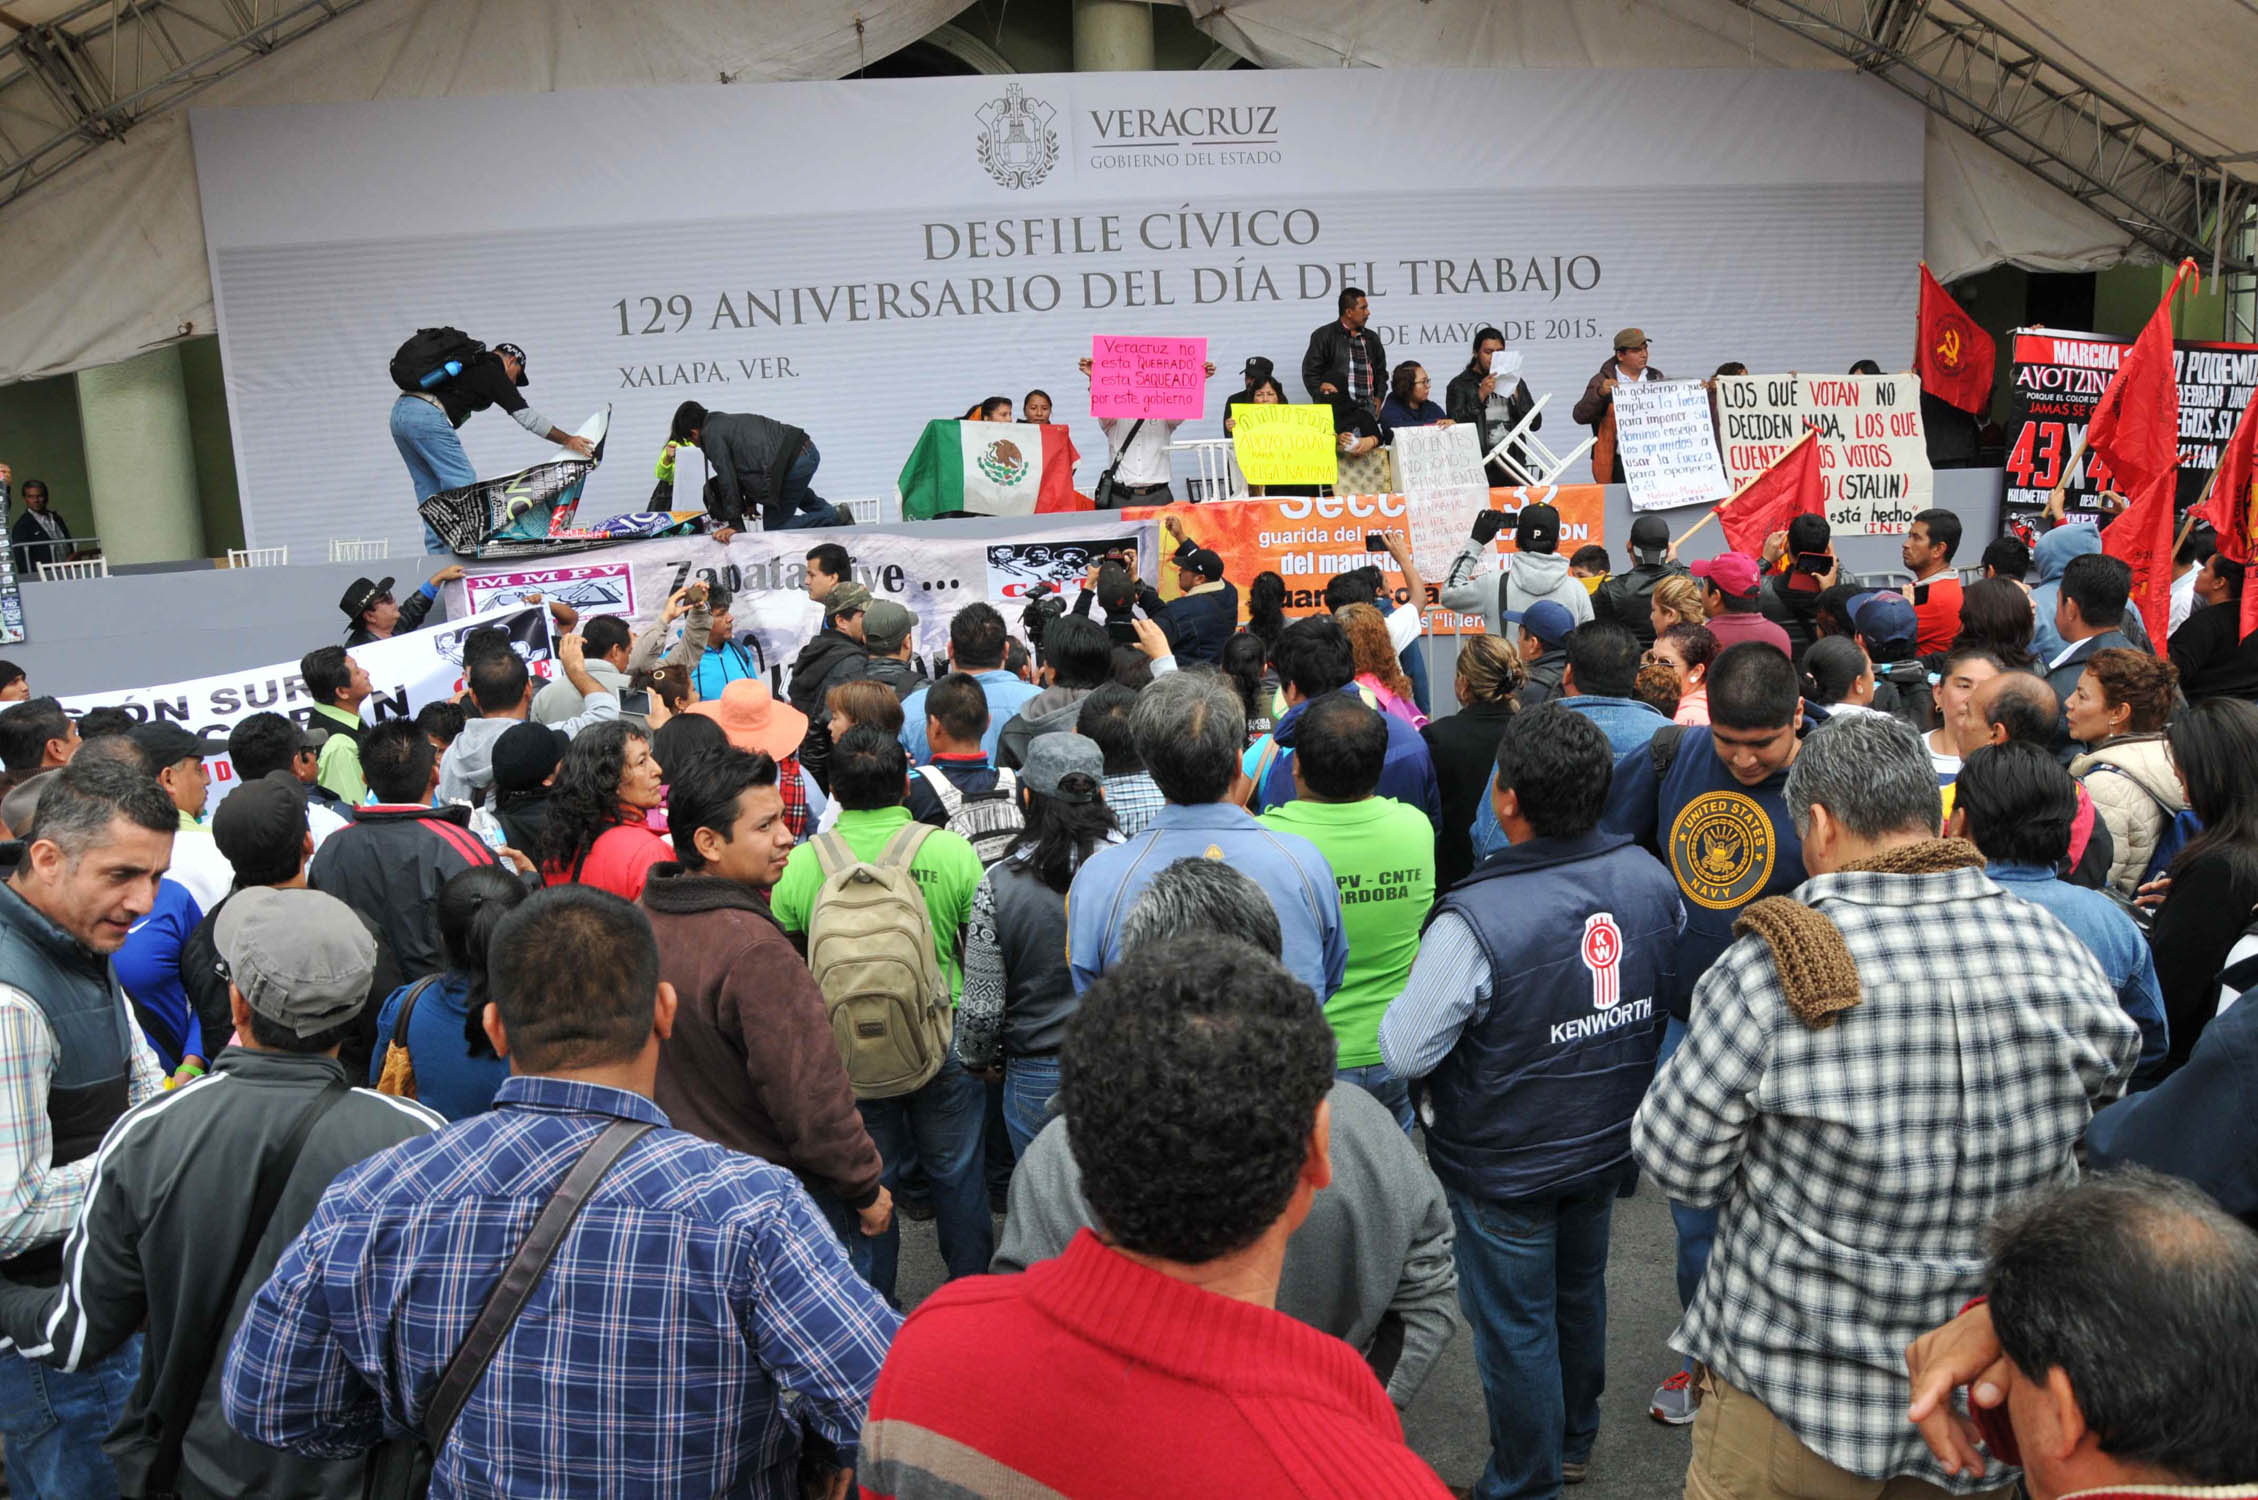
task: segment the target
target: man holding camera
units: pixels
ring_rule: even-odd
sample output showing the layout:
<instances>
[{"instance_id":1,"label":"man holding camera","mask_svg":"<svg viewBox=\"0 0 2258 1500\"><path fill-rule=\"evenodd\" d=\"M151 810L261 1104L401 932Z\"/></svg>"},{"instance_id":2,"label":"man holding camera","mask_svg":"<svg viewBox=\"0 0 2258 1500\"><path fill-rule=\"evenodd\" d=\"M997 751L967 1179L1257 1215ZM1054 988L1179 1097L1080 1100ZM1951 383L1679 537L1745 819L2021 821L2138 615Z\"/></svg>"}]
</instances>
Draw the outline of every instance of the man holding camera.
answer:
<instances>
[{"instance_id":1,"label":"man holding camera","mask_svg":"<svg viewBox=\"0 0 2258 1500\"><path fill-rule=\"evenodd\" d=\"M1517 618L1538 601L1550 599L1566 609L1575 625L1594 618L1592 597L1580 580L1570 576L1567 559L1559 554L1560 517L1557 508L1542 503L1525 505L1516 513L1484 509L1474 520L1470 540L1454 558L1438 600L1443 607L1485 616L1487 633L1504 636L1508 613ZM1483 567L1482 560L1509 519L1514 523L1516 552L1498 560L1495 567Z\"/></svg>"}]
</instances>

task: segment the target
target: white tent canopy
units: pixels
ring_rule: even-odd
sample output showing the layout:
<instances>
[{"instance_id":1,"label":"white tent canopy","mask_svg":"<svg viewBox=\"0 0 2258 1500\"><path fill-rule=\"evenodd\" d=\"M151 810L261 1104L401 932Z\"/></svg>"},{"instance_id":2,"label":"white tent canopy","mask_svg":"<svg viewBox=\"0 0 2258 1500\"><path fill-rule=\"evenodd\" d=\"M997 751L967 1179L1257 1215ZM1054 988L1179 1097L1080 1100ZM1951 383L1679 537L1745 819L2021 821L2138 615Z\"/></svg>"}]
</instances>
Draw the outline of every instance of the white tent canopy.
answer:
<instances>
[{"instance_id":1,"label":"white tent canopy","mask_svg":"<svg viewBox=\"0 0 2258 1500\"><path fill-rule=\"evenodd\" d=\"M248 63L195 95L198 108L843 76L922 37L964 7L953 0L654 0L631 8L585 0L361 0L337 19ZM1265 66L1624 68L1736 67L1846 68L1852 61L1820 41L1837 11L1851 27L1871 6L1852 0L1184 0L1199 26L1218 42ZM168 339L213 330L213 301L184 110L153 114L0 209L8 275L0 280L0 383L121 360ZM2187 151L2229 160L2258 152L2258 105L2243 77L2258 48L2258 11L2238 0L2161 0L2153 5L2051 0L2042 8L2007 0L1941 0L1915 18L1934 27L1943 13L1997 23L2098 88ZM2038 270L2090 270L2156 253L2118 216L2101 214L1933 111L1926 136L1926 254L1947 280L2005 261ZM544 160L539 141L467 141L498 173L571 172L572 162ZM66 10L65 0L0 0L0 17L35 24ZM12 119L0 73L0 140L23 135L26 122ZM1998 99L1996 74L1968 78L1969 91ZM2097 173L2111 167L2106 133L2092 152ZM2035 135L2050 129L2037 108L2018 115ZM2078 144L2059 135L2045 144L2067 159ZM1479 121L1435 121L1433 129L1482 128ZM291 7L264 0L252 9L280 16ZM2233 167L2239 190L2253 169L2246 160ZM2210 190L2191 174L2180 195ZM443 216L444 203L403 208Z\"/></svg>"}]
</instances>

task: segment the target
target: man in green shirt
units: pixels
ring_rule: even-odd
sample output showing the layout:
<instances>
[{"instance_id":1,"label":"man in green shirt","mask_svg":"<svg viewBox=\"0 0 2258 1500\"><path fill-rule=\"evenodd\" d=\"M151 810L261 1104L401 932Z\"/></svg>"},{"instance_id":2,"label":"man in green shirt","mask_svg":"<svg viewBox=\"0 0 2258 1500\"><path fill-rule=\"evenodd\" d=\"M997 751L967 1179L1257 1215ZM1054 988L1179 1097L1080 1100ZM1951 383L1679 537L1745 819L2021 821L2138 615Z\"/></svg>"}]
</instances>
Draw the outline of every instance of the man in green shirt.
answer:
<instances>
[{"instance_id":1,"label":"man in green shirt","mask_svg":"<svg viewBox=\"0 0 2258 1500\"><path fill-rule=\"evenodd\" d=\"M1376 1032L1389 1003L1401 992L1419 948L1421 930L1435 896L1436 864L1433 826L1421 809L1375 795L1388 752L1388 730L1381 715L1345 693L1317 698L1304 710L1292 764L1296 798L1261 815L1260 821L1278 832L1300 835L1316 846L1334 869L1349 957L1341 984L1324 1006L1338 1043L1337 1076L1365 1088L1390 1109L1408 1135L1414 1125L1408 1082L1391 1075L1382 1062Z\"/></svg>"},{"instance_id":2,"label":"man in green shirt","mask_svg":"<svg viewBox=\"0 0 2258 1500\"><path fill-rule=\"evenodd\" d=\"M306 654L301 660L300 675L314 704L315 725L329 731L317 758L316 781L350 807L358 807L368 796L359 756L359 736L364 727L359 710L373 690L369 676L341 645L326 645Z\"/></svg>"},{"instance_id":3,"label":"man in green shirt","mask_svg":"<svg viewBox=\"0 0 2258 1500\"><path fill-rule=\"evenodd\" d=\"M951 1053L935 1076L912 1093L891 1098L858 1100L858 1109L883 1161L882 1184L897 1200L902 1193L901 1168L909 1159L919 1161L930 1181L942 1257L949 1277L985 1274L994 1246L985 1174L984 1129L988 1091ZM838 739L831 750L832 795L841 810L835 831L859 860L874 861L897 832L910 825L907 751L893 736L874 726L857 726ZM984 871L971 842L945 829L931 829L909 865L931 916L938 958L954 999L961 993L961 934ZM770 911L783 930L804 942L815 902L825 882L813 842L795 847L770 897ZM871 1283L893 1302L900 1243L898 1223L871 1240Z\"/></svg>"}]
</instances>

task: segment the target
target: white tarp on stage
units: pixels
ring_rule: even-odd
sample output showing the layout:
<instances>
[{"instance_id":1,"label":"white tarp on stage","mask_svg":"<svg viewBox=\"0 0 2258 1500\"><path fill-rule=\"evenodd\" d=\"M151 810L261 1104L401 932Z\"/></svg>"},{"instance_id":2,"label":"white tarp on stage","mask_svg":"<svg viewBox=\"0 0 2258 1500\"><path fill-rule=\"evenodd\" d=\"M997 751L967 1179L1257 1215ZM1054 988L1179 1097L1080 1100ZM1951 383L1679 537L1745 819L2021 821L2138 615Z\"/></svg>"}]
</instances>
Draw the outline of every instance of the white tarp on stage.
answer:
<instances>
[{"instance_id":1,"label":"white tarp on stage","mask_svg":"<svg viewBox=\"0 0 2258 1500\"><path fill-rule=\"evenodd\" d=\"M1732 358L1755 368L1839 368L1904 346L1922 232L1922 113L1908 100L1853 74L1761 70L1681 72L1235 72L966 78L439 99L195 113L198 171L218 293L247 531L255 545L301 544L385 526L404 549L416 543L408 478L386 430L388 356L415 326L444 322L528 348L533 404L551 416L614 404L613 452L580 511L584 520L647 506L650 463L678 401L762 412L809 428L824 455L816 489L832 499L886 494L922 423L987 395L1049 389L1094 478L1104 450L1074 365L1094 334L1207 336L1218 368L1205 419L1177 436L1211 436L1242 359L1267 354L1297 398L1302 351L1345 281L1367 288L1389 359L1418 358L1443 382L1463 364L1475 326L1502 325L1559 426L1621 325L1645 327L1664 370L1694 376ZM481 473L517 468L542 451L517 426L489 412L463 431ZM532 142L573 171L495 171L488 143Z\"/></svg>"}]
</instances>

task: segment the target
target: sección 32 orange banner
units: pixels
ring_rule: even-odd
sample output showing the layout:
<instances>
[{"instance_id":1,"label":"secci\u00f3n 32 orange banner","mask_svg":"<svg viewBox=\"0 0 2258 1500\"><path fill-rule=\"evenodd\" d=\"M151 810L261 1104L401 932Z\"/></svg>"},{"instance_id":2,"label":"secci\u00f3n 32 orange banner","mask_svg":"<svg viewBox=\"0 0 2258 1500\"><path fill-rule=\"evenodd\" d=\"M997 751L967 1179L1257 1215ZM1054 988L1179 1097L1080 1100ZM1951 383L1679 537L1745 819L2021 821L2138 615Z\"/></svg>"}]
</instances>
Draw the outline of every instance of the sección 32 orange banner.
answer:
<instances>
[{"instance_id":1,"label":"secci\u00f3n 32 orange banner","mask_svg":"<svg viewBox=\"0 0 2258 1500\"><path fill-rule=\"evenodd\" d=\"M1263 570L1276 571L1286 584L1286 612L1290 617L1323 612L1323 588L1335 575L1370 564L1379 566L1398 603L1409 601L1408 583L1386 554L1366 551L1366 535L1390 531L1411 539L1414 504L1401 494L1320 497L1258 497L1243 500L1124 509L1123 519L1177 517L1189 537L1223 557L1226 578L1240 589L1242 621L1248 584ZM1561 516L1560 552L1565 555L1586 544L1604 545L1604 489L1597 485L1569 485L1537 490L1492 488L1490 507L1512 514L1528 503L1550 503ZM1480 634L1485 626L1482 617L1438 609L1429 619L1437 634ZM1142 569L1167 600L1178 596L1174 569L1164 562L1174 542L1163 532L1161 561ZM1432 518L1439 527L1446 525L1461 544L1470 534L1472 514ZM1493 550L1502 555L1514 551L1511 523L1500 532ZM1439 575L1424 578L1430 602L1445 580Z\"/></svg>"}]
</instances>

